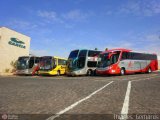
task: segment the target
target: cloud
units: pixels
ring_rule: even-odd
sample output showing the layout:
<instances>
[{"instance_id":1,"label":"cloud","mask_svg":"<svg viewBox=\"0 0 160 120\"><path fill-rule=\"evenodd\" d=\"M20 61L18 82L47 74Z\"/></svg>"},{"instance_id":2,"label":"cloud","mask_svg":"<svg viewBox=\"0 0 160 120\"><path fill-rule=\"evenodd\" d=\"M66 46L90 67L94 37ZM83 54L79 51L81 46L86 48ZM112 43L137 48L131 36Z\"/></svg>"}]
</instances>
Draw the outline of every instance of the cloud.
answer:
<instances>
[{"instance_id":1,"label":"cloud","mask_svg":"<svg viewBox=\"0 0 160 120\"><path fill-rule=\"evenodd\" d=\"M145 1L139 0L135 0L133 1L129 1L128 3L121 5L121 6L118 11L120 12L118 13L129 14L139 16L151 16L155 15L160 14L160 1L158 0L143 0Z\"/></svg>"},{"instance_id":2,"label":"cloud","mask_svg":"<svg viewBox=\"0 0 160 120\"><path fill-rule=\"evenodd\" d=\"M49 55L49 52L46 50L33 49L31 49L30 52L31 55L41 56L45 56Z\"/></svg>"},{"instance_id":3,"label":"cloud","mask_svg":"<svg viewBox=\"0 0 160 120\"><path fill-rule=\"evenodd\" d=\"M160 34L151 34L146 36L146 40L154 42L158 41L156 42L160 42Z\"/></svg>"},{"instance_id":4,"label":"cloud","mask_svg":"<svg viewBox=\"0 0 160 120\"><path fill-rule=\"evenodd\" d=\"M63 18L67 20L79 21L83 21L88 19L89 17L93 15L93 13L91 12L85 12L85 13L80 10L76 9L77 10L72 10L62 15Z\"/></svg>"},{"instance_id":5,"label":"cloud","mask_svg":"<svg viewBox=\"0 0 160 120\"><path fill-rule=\"evenodd\" d=\"M18 29L19 31L19 29L24 30L29 30L37 27L37 25L26 21L25 20L21 20L15 19L11 21L6 24L8 26L9 26L14 29Z\"/></svg>"},{"instance_id":6,"label":"cloud","mask_svg":"<svg viewBox=\"0 0 160 120\"><path fill-rule=\"evenodd\" d=\"M37 13L38 16L44 18L44 20L45 20L50 23L51 22L58 22L63 23L63 20L60 18L59 17L55 11L43 11L39 10Z\"/></svg>"},{"instance_id":7,"label":"cloud","mask_svg":"<svg viewBox=\"0 0 160 120\"><path fill-rule=\"evenodd\" d=\"M77 10L72 10L67 12L59 13L55 12L55 11L39 10L38 10L36 14L39 18L40 16L40 21L42 22L39 22L43 25L54 23L56 22L57 23L61 23L59 24L64 26L62 27L68 28L69 28L69 29L74 27L76 24L74 23L78 22L82 22L87 21L90 16L94 15L93 12L85 12L85 13L80 10L79 10L75 9Z\"/></svg>"}]
</instances>

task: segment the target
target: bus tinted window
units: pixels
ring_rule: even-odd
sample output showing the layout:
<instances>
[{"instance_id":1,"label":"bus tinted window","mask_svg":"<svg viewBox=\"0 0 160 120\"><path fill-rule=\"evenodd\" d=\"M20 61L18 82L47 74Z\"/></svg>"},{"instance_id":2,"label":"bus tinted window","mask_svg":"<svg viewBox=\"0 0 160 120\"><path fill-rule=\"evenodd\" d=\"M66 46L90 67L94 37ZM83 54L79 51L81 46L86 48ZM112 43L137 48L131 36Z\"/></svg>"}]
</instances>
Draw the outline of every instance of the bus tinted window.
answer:
<instances>
[{"instance_id":1,"label":"bus tinted window","mask_svg":"<svg viewBox=\"0 0 160 120\"><path fill-rule=\"evenodd\" d=\"M79 57L78 61L77 62L77 67L80 68L84 68L85 64L86 57Z\"/></svg>"},{"instance_id":2,"label":"bus tinted window","mask_svg":"<svg viewBox=\"0 0 160 120\"><path fill-rule=\"evenodd\" d=\"M88 53L89 58L90 57L93 57L99 54L101 51L91 51L91 49Z\"/></svg>"},{"instance_id":3,"label":"bus tinted window","mask_svg":"<svg viewBox=\"0 0 160 120\"><path fill-rule=\"evenodd\" d=\"M58 59L58 65L66 65L66 60L60 59Z\"/></svg>"},{"instance_id":4,"label":"bus tinted window","mask_svg":"<svg viewBox=\"0 0 160 120\"><path fill-rule=\"evenodd\" d=\"M149 54L141 53L127 52L123 52L122 55L122 59L126 59L139 60L157 60L157 55Z\"/></svg>"},{"instance_id":5,"label":"bus tinted window","mask_svg":"<svg viewBox=\"0 0 160 120\"><path fill-rule=\"evenodd\" d=\"M76 51L72 51L69 56L69 58L73 58L77 57L79 50L74 50Z\"/></svg>"},{"instance_id":6,"label":"bus tinted window","mask_svg":"<svg viewBox=\"0 0 160 120\"><path fill-rule=\"evenodd\" d=\"M127 59L127 52L123 52L122 55L122 59Z\"/></svg>"},{"instance_id":7,"label":"bus tinted window","mask_svg":"<svg viewBox=\"0 0 160 120\"><path fill-rule=\"evenodd\" d=\"M34 64L34 57L31 57L29 61L29 68L32 68Z\"/></svg>"},{"instance_id":8,"label":"bus tinted window","mask_svg":"<svg viewBox=\"0 0 160 120\"><path fill-rule=\"evenodd\" d=\"M87 66L90 67L96 67L97 65L97 61L88 61Z\"/></svg>"},{"instance_id":9,"label":"bus tinted window","mask_svg":"<svg viewBox=\"0 0 160 120\"><path fill-rule=\"evenodd\" d=\"M86 56L87 52L87 50L81 50L79 54L79 57L83 57Z\"/></svg>"},{"instance_id":10,"label":"bus tinted window","mask_svg":"<svg viewBox=\"0 0 160 120\"><path fill-rule=\"evenodd\" d=\"M117 62L119 58L120 52L118 51L116 52L114 52L116 53L112 55L110 59L110 64L113 64Z\"/></svg>"},{"instance_id":11,"label":"bus tinted window","mask_svg":"<svg viewBox=\"0 0 160 120\"><path fill-rule=\"evenodd\" d=\"M35 59L35 63L39 63L39 58L37 56Z\"/></svg>"}]
</instances>

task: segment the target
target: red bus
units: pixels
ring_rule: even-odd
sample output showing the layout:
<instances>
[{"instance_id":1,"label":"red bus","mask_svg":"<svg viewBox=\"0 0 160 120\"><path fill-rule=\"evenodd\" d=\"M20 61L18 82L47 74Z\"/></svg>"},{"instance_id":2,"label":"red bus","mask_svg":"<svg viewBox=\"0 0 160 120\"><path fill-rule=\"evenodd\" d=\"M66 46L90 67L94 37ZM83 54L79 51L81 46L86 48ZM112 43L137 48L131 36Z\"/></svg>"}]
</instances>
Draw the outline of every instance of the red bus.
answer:
<instances>
[{"instance_id":1,"label":"red bus","mask_svg":"<svg viewBox=\"0 0 160 120\"><path fill-rule=\"evenodd\" d=\"M97 68L96 70L96 74L99 75L116 74L125 75L123 74L139 73L143 72L144 73L150 73L153 71L159 70L158 69L158 64L157 55L155 54L149 54L145 53L133 52L132 50L124 49L113 49L102 52L100 55L99 55Z\"/></svg>"}]
</instances>

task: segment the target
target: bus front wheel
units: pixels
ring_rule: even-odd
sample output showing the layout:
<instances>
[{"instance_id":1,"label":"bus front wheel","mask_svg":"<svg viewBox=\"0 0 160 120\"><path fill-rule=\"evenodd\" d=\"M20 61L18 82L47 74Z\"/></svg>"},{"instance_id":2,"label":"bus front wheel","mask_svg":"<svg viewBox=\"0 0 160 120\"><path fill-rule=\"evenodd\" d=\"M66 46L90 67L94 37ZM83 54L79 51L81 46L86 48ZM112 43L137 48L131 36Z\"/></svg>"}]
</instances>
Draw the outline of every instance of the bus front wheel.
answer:
<instances>
[{"instance_id":1,"label":"bus front wheel","mask_svg":"<svg viewBox=\"0 0 160 120\"><path fill-rule=\"evenodd\" d=\"M120 75L125 75L125 69L123 68L121 68L120 73Z\"/></svg>"}]
</instances>

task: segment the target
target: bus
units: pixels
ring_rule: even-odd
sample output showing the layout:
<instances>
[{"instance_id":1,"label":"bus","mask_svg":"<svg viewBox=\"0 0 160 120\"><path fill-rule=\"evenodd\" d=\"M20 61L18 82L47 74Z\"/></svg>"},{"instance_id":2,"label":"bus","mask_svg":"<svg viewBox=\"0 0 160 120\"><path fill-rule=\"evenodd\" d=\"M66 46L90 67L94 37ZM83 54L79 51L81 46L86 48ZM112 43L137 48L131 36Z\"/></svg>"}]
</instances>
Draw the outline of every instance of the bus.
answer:
<instances>
[{"instance_id":1,"label":"bus","mask_svg":"<svg viewBox=\"0 0 160 120\"><path fill-rule=\"evenodd\" d=\"M69 76L83 75L87 75L89 76L94 74L95 72L95 71L97 64L97 60L98 54L102 51L93 50L81 49L83 50L78 49L76 50L71 51L69 57L68 56L67 66L67 70L66 74Z\"/></svg>"},{"instance_id":2,"label":"bus","mask_svg":"<svg viewBox=\"0 0 160 120\"><path fill-rule=\"evenodd\" d=\"M131 51L133 50L123 49L112 49L103 52L99 55L97 68L96 70L96 74L101 75L114 74L118 74L123 75L133 73L150 73L153 71L159 70L158 69L158 64L157 55L155 54L142 53Z\"/></svg>"},{"instance_id":3,"label":"bus","mask_svg":"<svg viewBox=\"0 0 160 120\"><path fill-rule=\"evenodd\" d=\"M40 67L39 71L39 75L59 75L57 76L62 75L66 73L66 61L68 61L64 58L57 57L53 56L45 56L41 57L41 58L39 66Z\"/></svg>"},{"instance_id":4,"label":"bus","mask_svg":"<svg viewBox=\"0 0 160 120\"><path fill-rule=\"evenodd\" d=\"M18 58L16 68L16 74L19 75L31 75L38 74L39 67L38 63L39 65L40 57L34 56L22 56Z\"/></svg>"}]
</instances>

